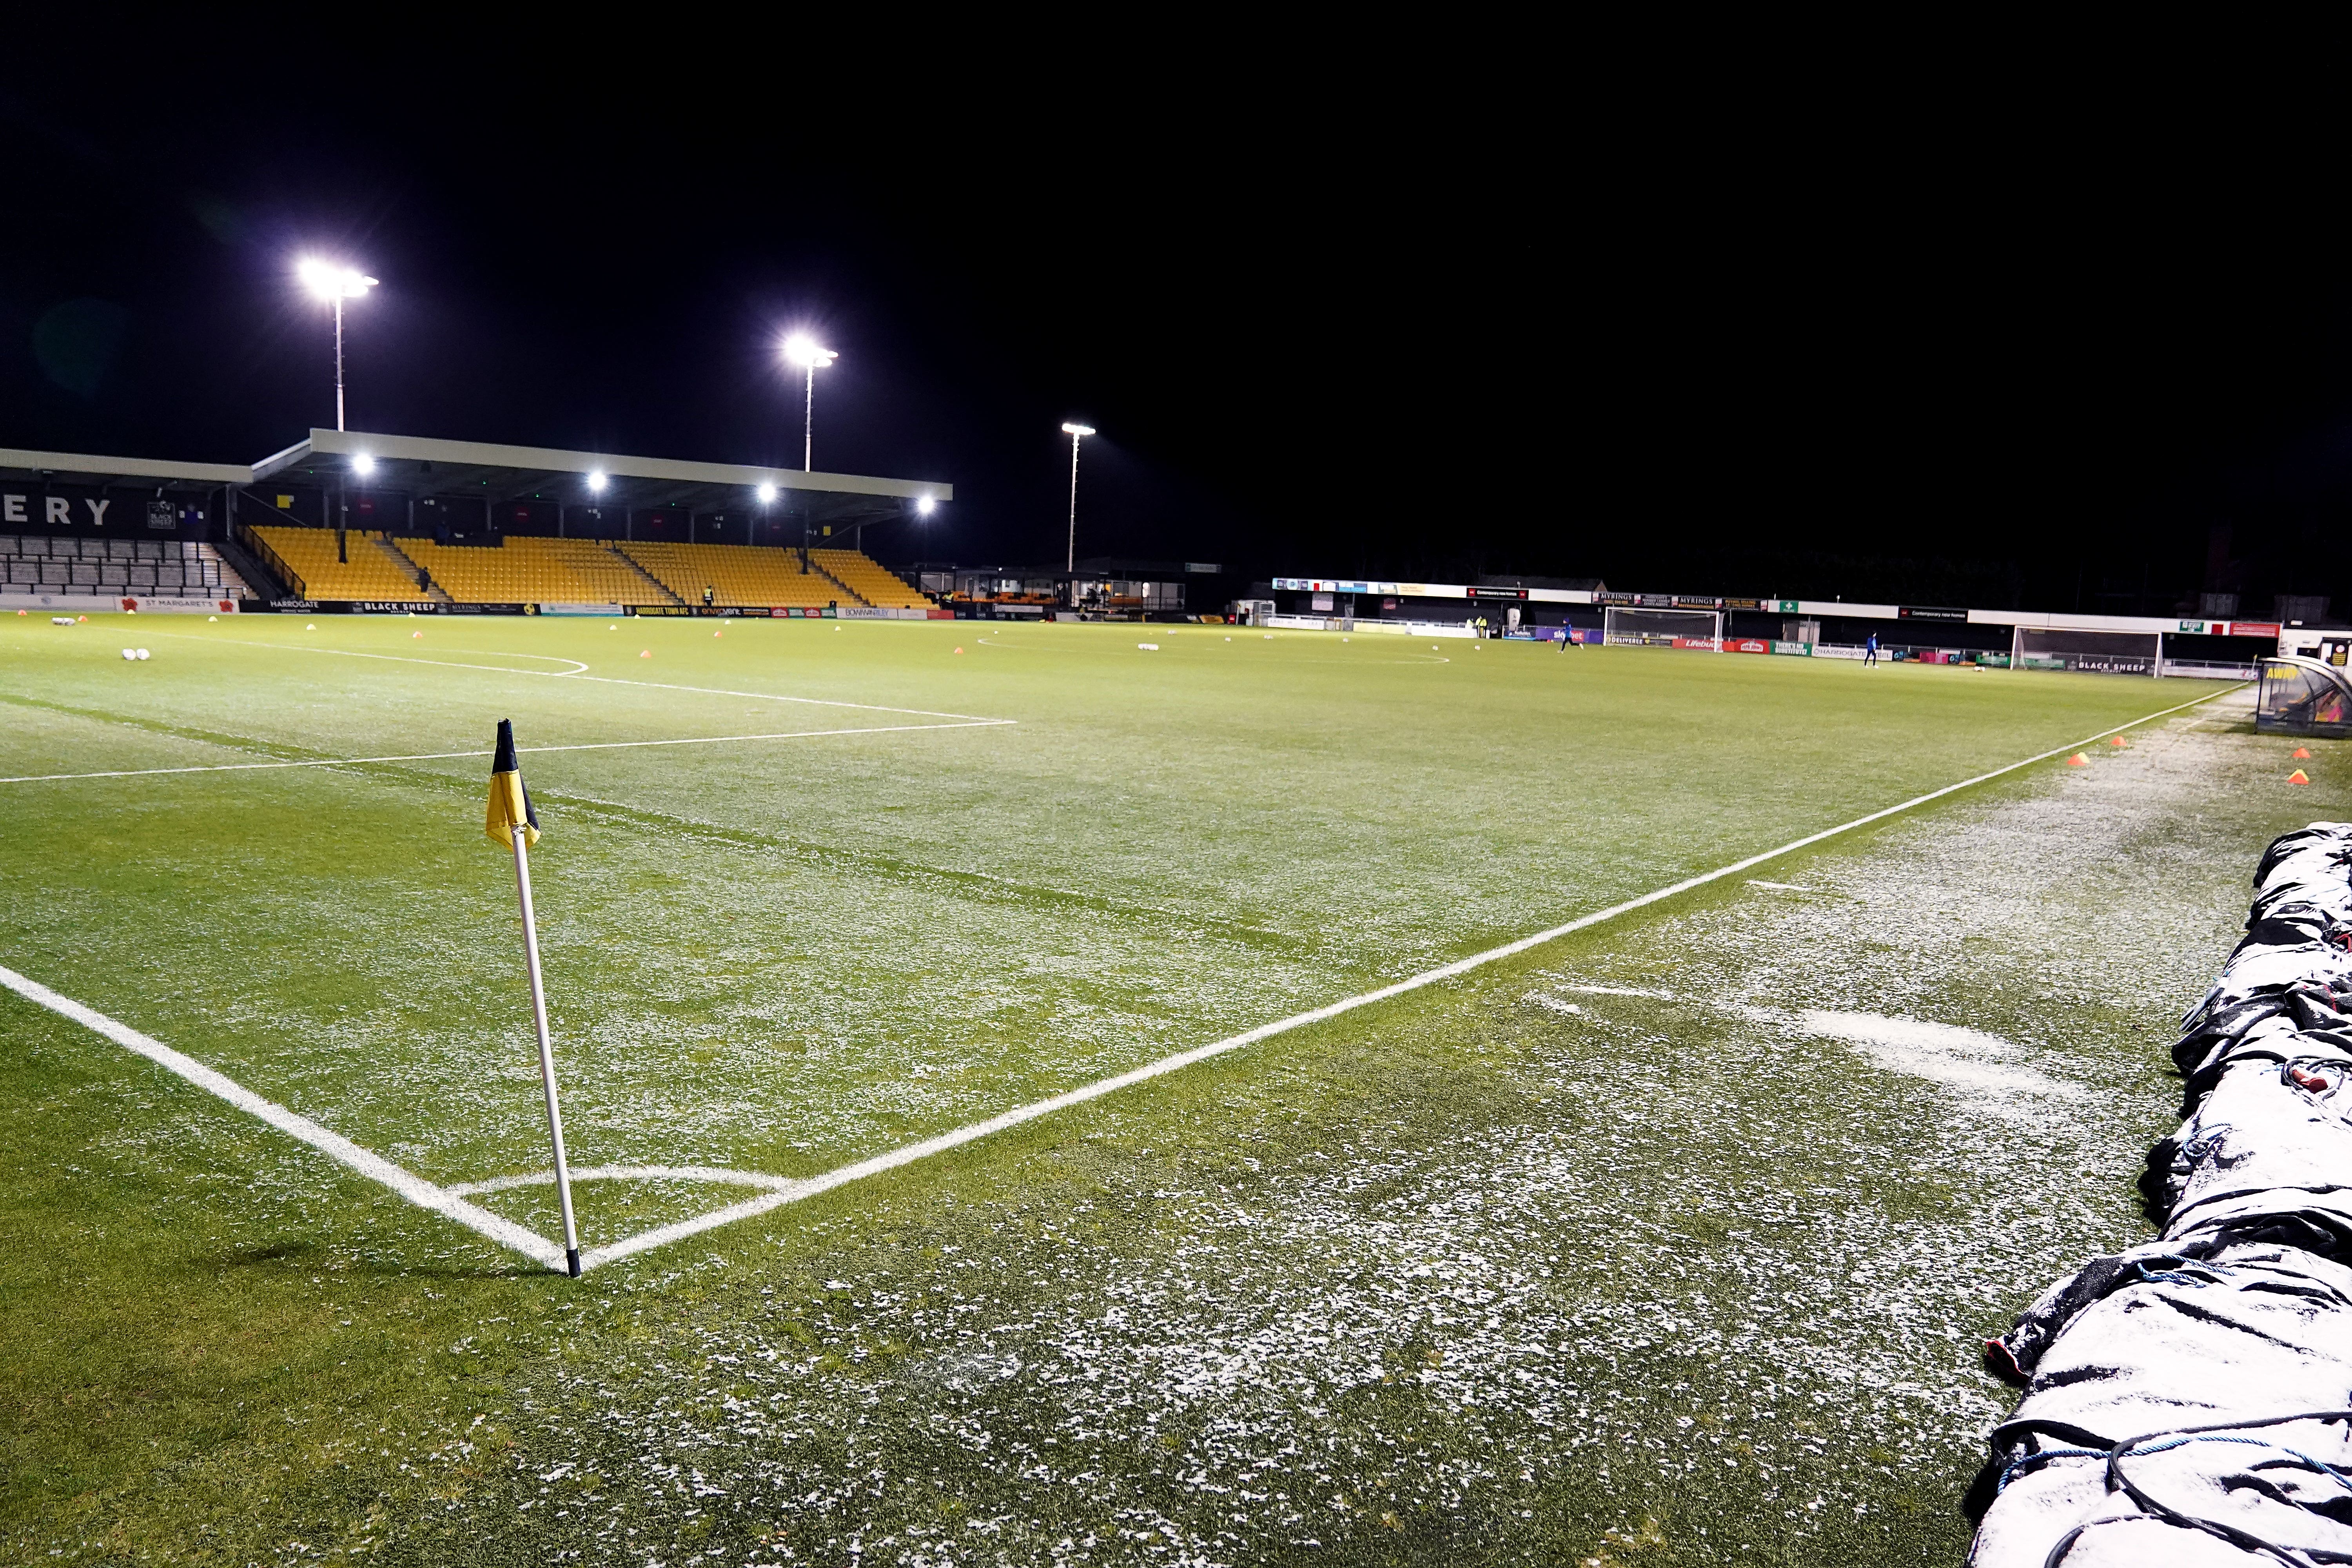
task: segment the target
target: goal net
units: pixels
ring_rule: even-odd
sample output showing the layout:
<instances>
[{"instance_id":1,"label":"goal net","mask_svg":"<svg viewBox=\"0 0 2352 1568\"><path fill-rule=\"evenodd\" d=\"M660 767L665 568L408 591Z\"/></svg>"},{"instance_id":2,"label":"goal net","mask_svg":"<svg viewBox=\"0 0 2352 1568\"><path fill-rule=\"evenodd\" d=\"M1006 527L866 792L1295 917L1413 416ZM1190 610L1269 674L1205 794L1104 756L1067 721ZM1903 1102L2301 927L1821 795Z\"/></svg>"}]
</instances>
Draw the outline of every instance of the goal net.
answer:
<instances>
[{"instance_id":1,"label":"goal net","mask_svg":"<svg viewBox=\"0 0 2352 1568\"><path fill-rule=\"evenodd\" d=\"M1613 647L1673 647L1721 651L1721 612L1692 609L1645 609L1611 606L1604 614L1604 645Z\"/></svg>"},{"instance_id":2,"label":"goal net","mask_svg":"<svg viewBox=\"0 0 2352 1568\"><path fill-rule=\"evenodd\" d=\"M2014 632L2011 668L2120 674L2154 677L2162 673L2162 643L2160 632L2088 630L2018 626Z\"/></svg>"}]
</instances>

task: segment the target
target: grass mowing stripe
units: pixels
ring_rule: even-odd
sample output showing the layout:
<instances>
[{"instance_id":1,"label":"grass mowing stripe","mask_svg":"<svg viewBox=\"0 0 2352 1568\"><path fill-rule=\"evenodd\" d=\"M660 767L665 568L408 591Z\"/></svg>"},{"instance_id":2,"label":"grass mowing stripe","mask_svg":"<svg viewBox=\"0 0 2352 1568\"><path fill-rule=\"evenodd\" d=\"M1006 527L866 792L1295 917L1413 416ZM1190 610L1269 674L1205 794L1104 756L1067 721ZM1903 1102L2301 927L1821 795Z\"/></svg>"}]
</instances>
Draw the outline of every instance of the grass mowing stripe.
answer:
<instances>
[{"instance_id":1,"label":"grass mowing stripe","mask_svg":"<svg viewBox=\"0 0 2352 1568\"><path fill-rule=\"evenodd\" d=\"M195 634L162 633L158 635L209 643L227 642L247 647L420 664L555 679L579 679L665 690L833 707L985 722L982 716L770 693L730 690L586 675L588 665L582 663L579 671L541 671L465 664L450 661L290 644L255 642L248 639L209 637Z\"/></svg>"},{"instance_id":2,"label":"grass mowing stripe","mask_svg":"<svg viewBox=\"0 0 2352 1568\"><path fill-rule=\"evenodd\" d=\"M558 752L610 749L716 744L730 742L761 742L1012 725L1020 721L1008 719L974 719L945 723L859 727L821 731L520 747L522 753ZM457 760L491 755L488 749L448 752L216 764L0 778L0 784L308 767L326 767L429 760Z\"/></svg>"},{"instance_id":3,"label":"grass mowing stripe","mask_svg":"<svg viewBox=\"0 0 2352 1568\"><path fill-rule=\"evenodd\" d=\"M2242 689L2242 682L1948 785L1496 947L1465 957L1383 987L1265 1025L991 1117L692 1219L664 1226L582 1255L583 1268L619 1259L903 1166L1305 1026L1317 1023L1460 975L1906 811L2094 743L2101 737L2146 724Z\"/></svg>"},{"instance_id":4,"label":"grass mowing stripe","mask_svg":"<svg viewBox=\"0 0 2352 1568\"><path fill-rule=\"evenodd\" d=\"M5 967L0 967L0 985L36 1004L79 1024L159 1065L197 1087L315 1148L343 1165L379 1183L416 1205L442 1215L491 1240L557 1270L566 1267L562 1250L552 1243L425 1180L299 1114L255 1094L220 1073L110 1017Z\"/></svg>"}]
</instances>

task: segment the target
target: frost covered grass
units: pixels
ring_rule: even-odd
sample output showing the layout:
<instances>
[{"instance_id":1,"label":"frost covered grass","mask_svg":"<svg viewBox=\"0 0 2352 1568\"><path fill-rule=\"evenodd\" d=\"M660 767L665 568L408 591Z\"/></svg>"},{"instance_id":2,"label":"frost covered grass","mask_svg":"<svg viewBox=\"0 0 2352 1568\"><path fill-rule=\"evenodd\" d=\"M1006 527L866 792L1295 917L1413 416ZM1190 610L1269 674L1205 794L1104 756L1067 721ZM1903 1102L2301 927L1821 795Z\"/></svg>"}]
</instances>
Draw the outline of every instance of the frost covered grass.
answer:
<instances>
[{"instance_id":1,"label":"frost covered grass","mask_svg":"<svg viewBox=\"0 0 2352 1568\"><path fill-rule=\"evenodd\" d=\"M2220 961L2260 843L2342 803L2326 745L2303 791L2231 715L2178 721L2077 774L2051 767L1883 827L1523 958L572 1283L538 1275L61 1022L5 997L6 1454L0 1538L23 1556L442 1561L1020 1563L1948 1561L1962 1537L1952 1506L2002 1394L1975 1370L1974 1341L2081 1254L2136 1233L2128 1177L2168 1110L2164 1029ZM1432 965L2191 696L2176 684L1507 646L1450 662L1309 636L1247 641L1174 628L1141 655L1107 628L661 624L256 620L147 632L154 661L110 667L62 628L0 626L0 774L461 750L511 715L526 746L841 725L764 698L796 695L1013 719L1012 727L524 758L551 835L536 861L575 1161L812 1173ZM543 1166L506 865L478 837L481 761L0 786L0 958L441 1182ZM591 1245L742 1195L688 1182L584 1188ZM525 654L699 693L394 661L530 665ZM547 1228L551 1194L521 1186L480 1200Z\"/></svg>"}]
</instances>

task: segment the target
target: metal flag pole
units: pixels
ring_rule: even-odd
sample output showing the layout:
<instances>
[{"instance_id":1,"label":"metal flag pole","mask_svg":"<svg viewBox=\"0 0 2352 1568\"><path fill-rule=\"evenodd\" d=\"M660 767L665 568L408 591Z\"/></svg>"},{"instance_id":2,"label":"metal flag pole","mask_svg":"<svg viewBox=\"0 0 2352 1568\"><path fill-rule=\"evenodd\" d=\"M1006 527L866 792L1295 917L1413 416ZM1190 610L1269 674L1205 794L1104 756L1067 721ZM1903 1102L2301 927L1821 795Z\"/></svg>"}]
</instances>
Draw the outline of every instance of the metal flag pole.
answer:
<instances>
[{"instance_id":1,"label":"metal flag pole","mask_svg":"<svg viewBox=\"0 0 2352 1568\"><path fill-rule=\"evenodd\" d=\"M561 1206L563 1235L569 1274L579 1279L582 1268L551 1051L528 863L525 824L517 821L510 829L526 946L528 972L546 1108Z\"/></svg>"}]
</instances>

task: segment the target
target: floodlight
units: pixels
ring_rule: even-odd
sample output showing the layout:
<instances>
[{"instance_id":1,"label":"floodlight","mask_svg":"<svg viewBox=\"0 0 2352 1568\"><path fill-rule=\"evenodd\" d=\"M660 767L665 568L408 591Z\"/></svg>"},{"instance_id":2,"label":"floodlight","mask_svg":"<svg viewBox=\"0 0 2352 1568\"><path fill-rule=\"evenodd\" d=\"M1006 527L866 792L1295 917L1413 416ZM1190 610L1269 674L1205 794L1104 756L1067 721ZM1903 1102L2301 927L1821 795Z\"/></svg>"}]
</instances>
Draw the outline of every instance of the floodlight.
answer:
<instances>
[{"instance_id":1,"label":"floodlight","mask_svg":"<svg viewBox=\"0 0 2352 1568\"><path fill-rule=\"evenodd\" d=\"M1075 571L1075 550L1076 508L1079 452L1083 438L1095 434L1094 428L1076 422L1065 422L1061 426L1062 431L1072 436L1068 540L1066 570Z\"/></svg>"},{"instance_id":2,"label":"floodlight","mask_svg":"<svg viewBox=\"0 0 2352 1568\"><path fill-rule=\"evenodd\" d=\"M796 366L810 370L829 366L838 356L835 352L823 348L805 333L795 333L787 338L782 350L787 361Z\"/></svg>"},{"instance_id":3,"label":"floodlight","mask_svg":"<svg viewBox=\"0 0 2352 1568\"><path fill-rule=\"evenodd\" d=\"M352 468L354 472L363 477L372 474L375 468L375 461L371 455L363 452L355 455L352 461Z\"/></svg>"},{"instance_id":4,"label":"floodlight","mask_svg":"<svg viewBox=\"0 0 2352 1568\"><path fill-rule=\"evenodd\" d=\"M304 258L297 262L296 276L317 299L332 304L334 314L337 430L345 429L342 350L342 301L362 297L379 281L348 267L339 267L315 258Z\"/></svg>"},{"instance_id":5,"label":"floodlight","mask_svg":"<svg viewBox=\"0 0 2352 1568\"><path fill-rule=\"evenodd\" d=\"M316 258L304 258L297 266L298 278L321 300L362 297L378 280L349 267L338 267Z\"/></svg>"},{"instance_id":6,"label":"floodlight","mask_svg":"<svg viewBox=\"0 0 2352 1568\"><path fill-rule=\"evenodd\" d=\"M593 492L600 493L604 489L607 481L605 474L601 471L591 471L586 478L587 488Z\"/></svg>"},{"instance_id":7,"label":"floodlight","mask_svg":"<svg viewBox=\"0 0 2352 1568\"><path fill-rule=\"evenodd\" d=\"M921 516L929 516L936 510L937 500L929 494L919 498L916 502L916 512Z\"/></svg>"},{"instance_id":8,"label":"floodlight","mask_svg":"<svg viewBox=\"0 0 2352 1568\"><path fill-rule=\"evenodd\" d=\"M762 504L772 503L777 499L778 489L772 483L763 483L759 486L756 493L759 500Z\"/></svg>"}]
</instances>

